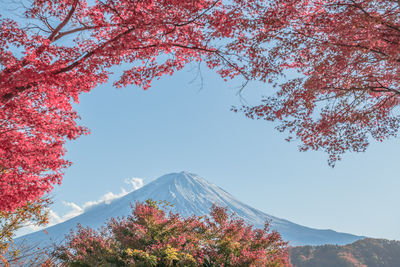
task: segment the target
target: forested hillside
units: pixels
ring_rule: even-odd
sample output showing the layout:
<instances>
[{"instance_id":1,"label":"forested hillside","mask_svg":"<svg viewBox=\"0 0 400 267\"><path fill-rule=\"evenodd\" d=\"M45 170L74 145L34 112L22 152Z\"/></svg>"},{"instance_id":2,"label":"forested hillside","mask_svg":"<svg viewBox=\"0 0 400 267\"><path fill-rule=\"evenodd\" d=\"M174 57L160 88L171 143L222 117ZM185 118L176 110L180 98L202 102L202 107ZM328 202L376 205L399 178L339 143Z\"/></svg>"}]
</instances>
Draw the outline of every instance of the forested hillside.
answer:
<instances>
[{"instance_id":1,"label":"forested hillside","mask_svg":"<svg viewBox=\"0 0 400 267\"><path fill-rule=\"evenodd\" d=\"M346 267L367 267L386 267L400 266L400 241L392 241L384 239L374 239L368 238L343 246L334 245L312 246L307 246L293 247L291 251L291 261L295 267L316 267L318 266L333 267L341 266Z\"/></svg>"}]
</instances>

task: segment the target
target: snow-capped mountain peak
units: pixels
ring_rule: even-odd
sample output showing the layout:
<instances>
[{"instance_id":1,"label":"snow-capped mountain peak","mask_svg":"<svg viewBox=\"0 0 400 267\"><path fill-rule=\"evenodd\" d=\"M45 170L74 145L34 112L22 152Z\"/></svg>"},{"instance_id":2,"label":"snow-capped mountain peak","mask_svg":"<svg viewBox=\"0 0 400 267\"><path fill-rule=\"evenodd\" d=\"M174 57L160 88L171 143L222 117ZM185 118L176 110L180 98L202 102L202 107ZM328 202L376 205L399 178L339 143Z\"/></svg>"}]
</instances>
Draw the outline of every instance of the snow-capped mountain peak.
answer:
<instances>
[{"instance_id":1,"label":"snow-capped mountain peak","mask_svg":"<svg viewBox=\"0 0 400 267\"><path fill-rule=\"evenodd\" d=\"M362 238L362 237L337 232L330 230L321 230L305 227L264 213L241 202L224 190L195 174L183 171L183 172L166 174L139 189L132 192L120 198L114 200L109 203L102 203L87 210L82 214L62 223L53 226L46 229L47 235L44 231L40 231L20 237L16 241L23 241L48 243L52 241L60 240L74 228L78 222L84 226L89 226L93 228L97 228L103 225L109 218L126 216L131 213L131 205L138 201L144 201L148 199L159 200L164 200L173 204L173 211L177 212L182 216L190 216L194 214L199 216L208 215L213 204L228 208L228 210L256 227L262 228L267 220L271 221L272 227L280 232L284 239L290 241L291 245L347 244Z\"/></svg>"}]
</instances>

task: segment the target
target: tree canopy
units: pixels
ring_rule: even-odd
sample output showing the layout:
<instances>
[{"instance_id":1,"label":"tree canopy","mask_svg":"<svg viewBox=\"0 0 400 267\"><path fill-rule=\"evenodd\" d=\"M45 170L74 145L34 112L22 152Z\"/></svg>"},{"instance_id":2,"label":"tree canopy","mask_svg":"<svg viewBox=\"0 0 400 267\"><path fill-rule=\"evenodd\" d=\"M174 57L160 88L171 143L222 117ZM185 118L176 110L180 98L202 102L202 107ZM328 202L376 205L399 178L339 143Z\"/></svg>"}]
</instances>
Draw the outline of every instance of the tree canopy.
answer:
<instances>
[{"instance_id":1,"label":"tree canopy","mask_svg":"<svg viewBox=\"0 0 400 267\"><path fill-rule=\"evenodd\" d=\"M241 109L248 117L278 122L278 130L287 132L290 140L294 138L300 140L301 150L323 150L329 154L329 163L333 166L345 151L361 152L366 150L371 138L380 141L397 135L399 124L399 115L395 108L399 105L400 87L400 52L399 48L400 38L400 2L391 0L378 1L374 0L310 0L276 0L268 13L271 27L267 34L275 40L269 53L281 68L278 73L283 74L289 70L297 70L300 74L294 78L289 78L281 82L274 80L277 92L274 96L266 97L259 106L246 106Z\"/></svg>"},{"instance_id":2,"label":"tree canopy","mask_svg":"<svg viewBox=\"0 0 400 267\"><path fill-rule=\"evenodd\" d=\"M132 211L132 215L121 219L111 219L101 231L80 227L70 234L65 245L59 247L55 252L55 263L65 266L272 266L290 266L288 255L287 243L283 241L278 233L269 230L268 222L264 230L256 229L246 225L242 220L229 216L226 209L214 206L211 211L210 216L182 218L177 214L171 212L167 215L166 210L167 206L160 207L160 203L149 200L144 203L137 202Z\"/></svg>"},{"instance_id":3,"label":"tree canopy","mask_svg":"<svg viewBox=\"0 0 400 267\"><path fill-rule=\"evenodd\" d=\"M12 210L23 205L28 201L37 199L53 188L54 184L60 183L63 175L63 169L72 163L64 158L66 141L88 133L88 129L77 124L78 115L72 108L72 102L78 102L80 93L89 91L108 80L113 66L124 64L126 71L113 83L117 87L134 84L147 90L151 81L167 74L171 75L191 62L203 62L226 79L242 76L244 83L256 79L263 79L268 70L268 61L263 53L265 49L257 44L255 36L263 32L266 4L260 0L243 1L237 0L224 2L217 0L149 0L143 1L117 0L97 1L90 4L84 0L34 0L25 11L25 20L16 21L9 17L0 17L0 191L0 210Z\"/></svg>"}]
</instances>

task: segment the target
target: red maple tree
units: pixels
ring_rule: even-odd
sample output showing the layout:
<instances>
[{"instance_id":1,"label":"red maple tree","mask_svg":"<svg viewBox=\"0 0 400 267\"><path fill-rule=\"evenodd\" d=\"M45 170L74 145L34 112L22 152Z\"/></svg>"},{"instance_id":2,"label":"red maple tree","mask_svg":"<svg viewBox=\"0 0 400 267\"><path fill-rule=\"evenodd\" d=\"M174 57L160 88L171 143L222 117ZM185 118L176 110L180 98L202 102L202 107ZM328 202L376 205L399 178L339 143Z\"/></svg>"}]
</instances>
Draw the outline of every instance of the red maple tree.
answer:
<instances>
[{"instance_id":1,"label":"red maple tree","mask_svg":"<svg viewBox=\"0 0 400 267\"><path fill-rule=\"evenodd\" d=\"M139 0L97 1L90 5L84 0L34 0L25 13L27 23L18 23L10 18L0 17L0 210L12 210L28 201L37 199L62 180L62 170L71 164L64 157L65 152L64 145L66 141L88 133L87 129L77 124L78 114L72 109L71 104L78 101L80 95L107 81L113 66L123 64L128 69L113 84L118 87L134 84L145 89L149 88L151 81L165 74L172 74L191 62L203 62L226 79L242 76L244 83L253 79L265 79L269 69L263 48L254 37L264 30L266 4L260 0L236 0L225 3L218 0Z\"/></svg>"},{"instance_id":2,"label":"red maple tree","mask_svg":"<svg viewBox=\"0 0 400 267\"><path fill-rule=\"evenodd\" d=\"M300 150L323 150L329 154L329 163L333 166L345 151L362 152L367 148L371 138L380 141L396 135L399 127L399 117L395 110L399 103L400 89L400 2L392 0L275 0L268 12L269 21L268 36L274 40L270 45L271 61L275 62L278 74L284 74L289 70L296 70L300 72L297 78L280 80L278 75L270 82L275 82L276 94L265 98L260 105L242 107L248 117L279 122L278 130L289 132L289 140L296 138L301 141ZM291 77L297 76L290 72Z\"/></svg>"}]
</instances>

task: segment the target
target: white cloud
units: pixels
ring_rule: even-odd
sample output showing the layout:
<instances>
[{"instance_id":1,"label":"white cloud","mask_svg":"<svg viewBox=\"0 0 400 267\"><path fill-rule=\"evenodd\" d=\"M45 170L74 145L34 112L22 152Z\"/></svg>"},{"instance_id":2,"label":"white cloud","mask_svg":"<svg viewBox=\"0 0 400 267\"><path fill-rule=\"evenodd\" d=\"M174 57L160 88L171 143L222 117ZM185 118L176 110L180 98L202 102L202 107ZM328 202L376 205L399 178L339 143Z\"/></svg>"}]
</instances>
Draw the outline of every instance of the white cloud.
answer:
<instances>
[{"instance_id":1,"label":"white cloud","mask_svg":"<svg viewBox=\"0 0 400 267\"><path fill-rule=\"evenodd\" d=\"M114 194L113 192L109 192L100 197L97 201L89 201L85 203L81 207L76 204L72 202L64 202L64 204L73 208L71 212L67 214L68 216L69 214L68 219L76 216L83 213L86 209L87 210L96 205L103 204L101 203L109 204L112 200L120 198L142 187L144 183L142 178L134 177L130 178L128 178L124 180L125 183L130 185L133 187L130 189L126 190L125 188L121 187L121 192L118 194ZM71 217L72 213L73 214L75 215Z\"/></svg>"},{"instance_id":2,"label":"white cloud","mask_svg":"<svg viewBox=\"0 0 400 267\"><path fill-rule=\"evenodd\" d=\"M63 201L63 204L68 207L72 208L72 210L71 210L62 216L61 219L63 221L67 220L83 213L84 210L79 206L76 204L72 202L67 202ZM58 215L55 212L53 213L56 215Z\"/></svg>"},{"instance_id":3,"label":"white cloud","mask_svg":"<svg viewBox=\"0 0 400 267\"><path fill-rule=\"evenodd\" d=\"M144 183L142 178L133 177L131 178L126 178L124 182L128 184L132 185L133 189L136 190L142 187Z\"/></svg>"},{"instance_id":4,"label":"white cloud","mask_svg":"<svg viewBox=\"0 0 400 267\"><path fill-rule=\"evenodd\" d=\"M94 206L103 203L108 204L113 200L122 197L126 195L132 191L127 191L123 188L121 188L121 193L117 194L115 194L111 192L109 192L103 195L99 200L95 201L89 201L83 204L82 207L83 210L81 211L83 212L88 209Z\"/></svg>"},{"instance_id":5,"label":"white cloud","mask_svg":"<svg viewBox=\"0 0 400 267\"><path fill-rule=\"evenodd\" d=\"M125 183L131 185L131 188L127 190L121 186L121 191L119 194L115 194L112 192L108 192L95 201L89 201L80 206L73 202L63 202L64 205L71 208L71 210L61 216L52 210L49 210L49 223L44 227L39 227L32 225L28 225L22 230L18 231L17 236L21 236L25 234L43 229L51 226L65 221L81 214L87 210L95 206L103 203L108 204L113 200L120 198L142 187L144 183L142 178L132 177L124 180Z\"/></svg>"},{"instance_id":6,"label":"white cloud","mask_svg":"<svg viewBox=\"0 0 400 267\"><path fill-rule=\"evenodd\" d=\"M63 221L64 221L64 219L59 217L57 213L56 213L50 209L49 212L49 224L52 225L59 223Z\"/></svg>"}]
</instances>

